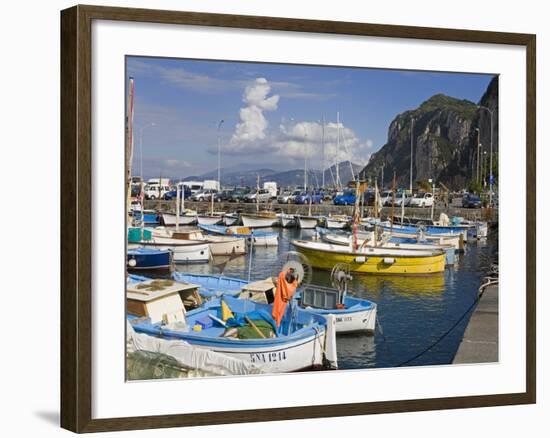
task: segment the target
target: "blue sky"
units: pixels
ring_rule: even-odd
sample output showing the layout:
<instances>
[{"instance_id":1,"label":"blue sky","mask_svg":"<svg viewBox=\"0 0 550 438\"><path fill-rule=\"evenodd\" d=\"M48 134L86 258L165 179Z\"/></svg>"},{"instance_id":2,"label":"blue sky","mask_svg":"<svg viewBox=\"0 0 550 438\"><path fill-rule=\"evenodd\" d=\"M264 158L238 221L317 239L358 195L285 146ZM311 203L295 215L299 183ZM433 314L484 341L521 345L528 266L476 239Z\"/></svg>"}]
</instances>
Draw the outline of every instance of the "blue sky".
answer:
<instances>
[{"instance_id":1,"label":"blue sky","mask_svg":"<svg viewBox=\"0 0 550 438\"><path fill-rule=\"evenodd\" d=\"M217 168L218 138L222 153L222 168L274 168L285 170L302 167L307 156L308 167L318 169L349 158L360 164L366 163L370 155L385 144L389 124L397 114L416 107L437 92L478 103L493 75L425 72L339 67L325 67L136 57L127 57L127 74L135 79L135 133L134 174L139 173L140 147L142 143L144 177L162 176L181 177L200 174ZM325 140L325 154L322 149L323 135ZM337 125L337 111L341 119Z\"/></svg>"}]
</instances>

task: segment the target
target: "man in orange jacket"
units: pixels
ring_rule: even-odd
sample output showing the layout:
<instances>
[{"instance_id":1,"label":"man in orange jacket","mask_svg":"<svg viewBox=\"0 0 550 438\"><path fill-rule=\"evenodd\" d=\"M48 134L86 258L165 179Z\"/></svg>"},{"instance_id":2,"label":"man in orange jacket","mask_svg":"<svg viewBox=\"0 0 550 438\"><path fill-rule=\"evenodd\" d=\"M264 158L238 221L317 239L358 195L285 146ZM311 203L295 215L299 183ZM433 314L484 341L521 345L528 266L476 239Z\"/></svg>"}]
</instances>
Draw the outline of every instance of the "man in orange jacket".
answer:
<instances>
[{"instance_id":1,"label":"man in orange jacket","mask_svg":"<svg viewBox=\"0 0 550 438\"><path fill-rule=\"evenodd\" d=\"M277 282L272 312L272 316L276 323L278 330L285 312L287 304L292 298L298 286L298 279L293 268L288 268L286 272L280 272Z\"/></svg>"}]
</instances>

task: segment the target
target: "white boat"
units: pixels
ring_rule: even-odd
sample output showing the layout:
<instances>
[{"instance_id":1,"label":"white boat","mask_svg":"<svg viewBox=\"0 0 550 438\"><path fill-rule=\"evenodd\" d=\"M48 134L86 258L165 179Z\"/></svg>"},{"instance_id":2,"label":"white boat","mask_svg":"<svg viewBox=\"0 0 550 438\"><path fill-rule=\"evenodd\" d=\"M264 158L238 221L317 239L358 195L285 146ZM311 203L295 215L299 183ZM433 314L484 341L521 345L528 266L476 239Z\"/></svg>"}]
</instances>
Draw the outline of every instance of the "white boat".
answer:
<instances>
[{"instance_id":1,"label":"white boat","mask_svg":"<svg viewBox=\"0 0 550 438\"><path fill-rule=\"evenodd\" d=\"M214 213L213 215L197 215L197 220L198 224L203 225L216 225L222 222L223 217L223 213L219 213L219 214Z\"/></svg>"},{"instance_id":2,"label":"white boat","mask_svg":"<svg viewBox=\"0 0 550 438\"><path fill-rule=\"evenodd\" d=\"M276 216L278 216L280 221L280 225L284 228L288 228L293 227L296 225L296 220L294 215L287 214L283 213L280 213Z\"/></svg>"},{"instance_id":3,"label":"white boat","mask_svg":"<svg viewBox=\"0 0 550 438\"><path fill-rule=\"evenodd\" d=\"M277 246L279 236L278 232L259 230L252 230L246 227L234 226L230 227L226 227L218 225L213 225L209 226L205 225L199 225L199 228L211 234L234 237L241 237L245 238L255 246L263 247L264 246Z\"/></svg>"},{"instance_id":4,"label":"white boat","mask_svg":"<svg viewBox=\"0 0 550 438\"><path fill-rule=\"evenodd\" d=\"M151 240L142 241L130 244L128 244L128 248L135 248L139 247L161 249L165 250L167 249L172 251L174 263L193 263L208 262L211 257L209 243L197 241L188 241L177 239L158 237L153 236Z\"/></svg>"},{"instance_id":5,"label":"white boat","mask_svg":"<svg viewBox=\"0 0 550 438\"><path fill-rule=\"evenodd\" d=\"M169 230L163 227L157 227L152 232L154 237L175 239L176 240L199 242L204 242L210 244L210 252L212 256L219 256L245 254L246 252L246 239L243 237L228 236L206 235L196 228L192 229L176 230Z\"/></svg>"},{"instance_id":6,"label":"white boat","mask_svg":"<svg viewBox=\"0 0 550 438\"><path fill-rule=\"evenodd\" d=\"M187 211L189 212L183 212L179 217L179 225L183 226L196 224L197 220L197 216L196 212ZM165 226L174 226L177 224L176 217L176 213L162 213L162 219Z\"/></svg>"},{"instance_id":7,"label":"white boat","mask_svg":"<svg viewBox=\"0 0 550 438\"><path fill-rule=\"evenodd\" d=\"M331 368L337 368L335 326L333 317L313 314L298 308L286 314L276 335L272 336L263 335L250 338L232 337L230 333L240 333L236 326L229 326L223 320L221 300L217 298L207 302L200 308L186 313L183 306L175 294L163 296L158 292L150 292L151 297L136 294L146 307L150 302L164 300L155 307L161 306L166 317L151 316L147 319L139 318L140 314L128 316L128 320L136 332L163 338L182 340L197 348L209 350L235 358L260 367L263 373L281 373L316 368L322 368L325 363L329 363ZM226 296L223 299L237 318L257 318L261 314L274 334L275 329L269 319L271 315L271 305L257 303ZM201 326L200 330L191 330L197 326ZM128 299L135 297L127 293Z\"/></svg>"},{"instance_id":8,"label":"white boat","mask_svg":"<svg viewBox=\"0 0 550 438\"><path fill-rule=\"evenodd\" d=\"M344 229L350 224L351 218L347 217L337 216L327 216L325 219L326 228L331 229Z\"/></svg>"},{"instance_id":9,"label":"white boat","mask_svg":"<svg viewBox=\"0 0 550 438\"><path fill-rule=\"evenodd\" d=\"M376 327L377 305L371 301L347 295L347 289L342 295L338 290L309 284L301 289L296 295L300 308L312 313L324 316L334 315L337 334L360 332L367 332L374 333ZM275 292L275 286L271 278L250 283L243 282L239 299L246 299L265 304L270 303Z\"/></svg>"},{"instance_id":10,"label":"white boat","mask_svg":"<svg viewBox=\"0 0 550 438\"><path fill-rule=\"evenodd\" d=\"M229 226L236 225L238 222L240 218L239 214L237 213L230 213L223 216L223 222L225 226Z\"/></svg>"},{"instance_id":11,"label":"white boat","mask_svg":"<svg viewBox=\"0 0 550 438\"><path fill-rule=\"evenodd\" d=\"M271 212L264 212L266 213L250 214L246 214L242 213L241 218L244 227L251 228L266 228L276 226L278 223L278 219L277 215Z\"/></svg>"},{"instance_id":12,"label":"white boat","mask_svg":"<svg viewBox=\"0 0 550 438\"><path fill-rule=\"evenodd\" d=\"M304 229L313 229L317 227L320 217L315 216L297 215L296 217L299 228Z\"/></svg>"}]
</instances>

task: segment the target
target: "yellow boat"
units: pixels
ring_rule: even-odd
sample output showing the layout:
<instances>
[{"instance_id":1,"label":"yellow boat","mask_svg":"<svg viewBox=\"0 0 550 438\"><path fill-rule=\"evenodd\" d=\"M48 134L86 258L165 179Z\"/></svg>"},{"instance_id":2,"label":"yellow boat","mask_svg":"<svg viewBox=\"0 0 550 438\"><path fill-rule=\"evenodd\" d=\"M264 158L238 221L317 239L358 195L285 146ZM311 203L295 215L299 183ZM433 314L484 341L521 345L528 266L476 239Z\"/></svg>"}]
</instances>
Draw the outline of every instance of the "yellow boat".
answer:
<instances>
[{"instance_id":1,"label":"yellow boat","mask_svg":"<svg viewBox=\"0 0 550 438\"><path fill-rule=\"evenodd\" d=\"M352 272L378 274L418 275L440 273L445 270L445 252L439 249L427 250L404 249L371 247L364 247L352 252L350 247L321 242L297 240L291 242L301 254L307 257L313 267L323 269L332 269L336 263L345 263L349 265Z\"/></svg>"}]
</instances>

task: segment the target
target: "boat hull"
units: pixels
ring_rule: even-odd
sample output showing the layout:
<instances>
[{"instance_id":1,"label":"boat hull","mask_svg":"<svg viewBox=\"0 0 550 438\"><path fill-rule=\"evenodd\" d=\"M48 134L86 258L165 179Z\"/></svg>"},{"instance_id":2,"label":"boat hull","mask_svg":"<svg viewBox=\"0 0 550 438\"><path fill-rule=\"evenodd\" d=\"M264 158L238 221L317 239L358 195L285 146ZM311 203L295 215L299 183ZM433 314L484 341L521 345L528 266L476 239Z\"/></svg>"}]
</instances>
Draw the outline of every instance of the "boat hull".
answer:
<instances>
[{"instance_id":1,"label":"boat hull","mask_svg":"<svg viewBox=\"0 0 550 438\"><path fill-rule=\"evenodd\" d=\"M223 221L224 225L229 226L235 225L237 224L239 220L239 216L232 216L226 215L223 217Z\"/></svg>"},{"instance_id":2,"label":"boat hull","mask_svg":"<svg viewBox=\"0 0 550 438\"><path fill-rule=\"evenodd\" d=\"M206 238L210 245L211 254L214 256L222 256L231 255L246 254L246 242L245 238L235 238L227 236L217 236L211 235Z\"/></svg>"},{"instance_id":3,"label":"boat hull","mask_svg":"<svg viewBox=\"0 0 550 438\"><path fill-rule=\"evenodd\" d=\"M155 241L151 241L141 242L137 244L129 245L129 247L139 247L166 250L170 250L173 255L173 261L178 264L193 263L205 263L209 261L211 257L210 248L208 243L199 242L181 243L181 241L175 243L170 239L163 239L155 238Z\"/></svg>"},{"instance_id":4,"label":"boat hull","mask_svg":"<svg viewBox=\"0 0 550 438\"><path fill-rule=\"evenodd\" d=\"M129 271L140 270L169 270L171 266L171 252L168 250L155 250L138 248L136 249L129 249L127 256L127 268Z\"/></svg>"},{"instance_id":5,"label":"boat hull","mask_svg":"<svg viewBox=\"0 0 550 438\"><path fill-rule=\"evenodd\" d=\"M242 222L244 227L251 228L267 228L272 227L277 225L278 219L277 217L266 217L251 215L241 215Z\"/></svg>"},{"instance_id":6,"label":"boat hull","mask_svg":"<svg viewBox=\"0 0 550 438\"><path fill-rule=\"evenodd\" d=\"M311 217L297 216L297 221L299 228L304 229L313 229L317 227L318 223L318 219L316 218Z\"/></svg>"},{"instance_id":7,"label":"boat hull","mask_svg":"<svg viewBox=\"0 0 550 438\"><path fill-rule=\"evenodd\" d=\"M198 224L203 225L214 225L218 224L222 222L222 216L215 216L199 215L198 214L197 219Z\"/></svg>"},{"instance_id":8,"label":"boat hull","mask_svg":"<svg viewBox=\"0 0 550 438\"><path fill-rule=\"evenodd\" d=\"M323 250L312 248L302 244L298 241L292 241L293 244L299 252L306 256L313 267L323 269L330 270L338 263L344 263L349 265L351 271L359 273L370 274L382 274L415 275L431 274L443 272L445 268L445 252L441 251L436 251L431 255L416 255L412 254L404 256L400 255L393 255L390 249L387 254L373 255L377 252L381 252L375 248L365 248L364 252L356 253L340 250L341 246L326 244L332 248L329 250Z\"/></svg>"},{"instance_id":9,"label":"boat hull","mask_svg":"<svg viewBox=\"0 0 550 438\"><path fill-rule=\"evenodd\" d=\"M347 227L348 225L348 221L346 221L338 219L332 219L328 217L326 219L326 228L331 229L343 229Z\"/></svg>"},{"instance_id":10,"label":"boat hull","mask_svg":"<svg viewBox=\"0 0 550 438\"><path fill-rule=\"evenodd\" d=\"M194 225L197 221L197 215L180 215L179 220L179 226ZM176 215L171 213L162 213L162 220L165 226L176 226Z\"/></svg>"},{"instance_id":11,"label":"boat hull","mask_svg":"<svg viewBox=\"0 0 550 438\"><path fill-rule=\"evenodd\" d=\"M198 226L203 230L211 234L233 237L245 238L250 243L254 246L278 246L278 233L274 232L259 231L247 233L238 232L243 228L239 227L235 227L229 228L221 226Z\"/></svg>"},{"instance_id":12,"label":"boat hull","mask_svg":"<svg viewBox=\"0 0 550 438\"><path fill-rule=\"evenodd\" d=\"M287 228L294 227L296 224L296 220L294 216L290 215L281 215L280 218L281 225L283 228Z\"/></svg>"}]
</instances>

